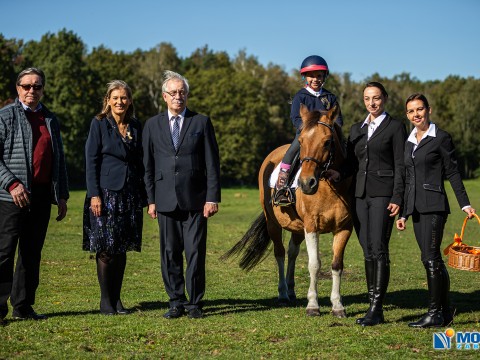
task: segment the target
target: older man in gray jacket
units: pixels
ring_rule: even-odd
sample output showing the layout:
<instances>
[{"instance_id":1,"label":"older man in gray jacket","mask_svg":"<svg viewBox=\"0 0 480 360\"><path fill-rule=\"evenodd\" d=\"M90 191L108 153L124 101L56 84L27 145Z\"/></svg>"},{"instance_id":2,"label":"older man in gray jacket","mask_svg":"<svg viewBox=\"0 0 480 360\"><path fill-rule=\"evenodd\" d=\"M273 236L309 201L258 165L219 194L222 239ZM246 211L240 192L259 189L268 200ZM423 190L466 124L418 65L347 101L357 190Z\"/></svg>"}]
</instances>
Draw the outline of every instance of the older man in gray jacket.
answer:
<instances>
[{"instance_id":1,"label":"older man in gray jacket","mask_svg":"<svg viewBox=\"0 0 480 360\"><path fill-rule=\"evenodd\" d=\"M40 69L29 68L22 71L18 76L16 86L18 97L15 102L0 109L0 323L8 313L7 301L9 297L13 308L12 318L17 319L46 319L45 315L37 314L32 307L35 301L35 293L39 283L39 273L41 254L50 217L52 203L58 206L57 222L65 217L67 210L66 202L69 197L67 176L62 141L60 135L59 124L55 116L40 102L45 84L45 75ZM15 271L14 262L18 245L18 254Z\"/></svg>"}]
</instances>

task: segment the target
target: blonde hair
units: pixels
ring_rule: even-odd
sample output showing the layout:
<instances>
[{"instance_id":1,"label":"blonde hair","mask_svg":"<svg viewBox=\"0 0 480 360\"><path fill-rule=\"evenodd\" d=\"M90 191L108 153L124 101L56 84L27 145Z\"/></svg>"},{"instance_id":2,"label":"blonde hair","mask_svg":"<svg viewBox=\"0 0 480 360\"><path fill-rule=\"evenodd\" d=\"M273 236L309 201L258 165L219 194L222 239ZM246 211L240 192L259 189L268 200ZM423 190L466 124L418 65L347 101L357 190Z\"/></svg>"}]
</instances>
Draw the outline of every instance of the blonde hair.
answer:
<instances>
[{"instance_id":1,"label":"blonde hair","mask_svg":"<svg viewBox=\"0 0 480 360\"><path fill-rule=\"evenodd\" d=\"M110 106L108 102L113 91L119 89L125 89L128 97L131 103L126 113L126 119L134 118L135 114L132 93L131 89L125 81L121 80L113 80L107 84L107 90L103 100L103 104L102 111L96 115L96 119L100 120L106 117L110 114L111 110Z\"/></svg>"}]
</instances>

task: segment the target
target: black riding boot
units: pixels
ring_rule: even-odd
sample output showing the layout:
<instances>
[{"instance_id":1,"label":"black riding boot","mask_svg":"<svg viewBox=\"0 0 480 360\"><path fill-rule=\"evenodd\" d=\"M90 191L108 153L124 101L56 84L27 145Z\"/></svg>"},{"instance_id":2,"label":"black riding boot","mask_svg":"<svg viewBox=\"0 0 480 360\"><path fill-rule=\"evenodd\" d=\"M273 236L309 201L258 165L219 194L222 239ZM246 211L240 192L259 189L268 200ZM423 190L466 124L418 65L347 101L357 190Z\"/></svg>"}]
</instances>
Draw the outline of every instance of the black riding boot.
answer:
<instances>
[{"instance_id":1,"label":"black riding boot","mask_svg":"<svg viewBox=\"0 0 480 360\"><path fill-rule=\"evenodd\" d=\"M374 288L375 280L375 260L373 260L365 259L364 262L365 266L365 270L367 289L368 293L369 305L370 305L369 309L371 308L373 301ZM360 326L365 318L366 317L356 318L356 324L360 324Z\"/></svg>"},{"instance_id":2,"label":"black riding boot","mask_svg":"<svg viewBox=\"0 0 480 360\"><path fill-rule=\"evenodd\" d=\"M100 287L101 294L100 305L100 312L105 315L112 315L116 314L116 311L112 305L113 291L113 279L115 270L113 266L111 256L104 252L96 254L97 274Z\"/></svg>"},{"instance_id":3,"label":"black riding boot","mask_svg":"<svg viewBox=\"0 0 480 360\"><path fill-rule=\"evenodd\" d=\"M442 260L432 260L424 263L427 274L427 279L429 295L429 309L427 313L423 315L419 321L407 324L411 327L423 328L434 327L441 327L444 323L444 318L442 312L442 302L445 298L443 293L446 289L444 285L444 276L442 268L444 264Z\"/></svg>"},{"instance_id":4,"label":"black riding boot","mask_svg":"<svg viewBox=\"0 0 480 360\"><path fill-rule=\"evenodd\" d=\"M442 263L441 269L443 277L443 285L442 308L442 313L444 318L444 322L443 326L447 326L453 324L453 318L455 313L455 309L450 306L449 296L450 286L450 280L449 275L444 263Z\"/></svg>"},{"instance_id":5,"label":"black riding boot","mask_svg":"<svg viewBox=\"0 0 480 360\"><path fill-rule=\"evenodd\" d=\"M383 306L383 302L388 286L390 274L389 260L387 255L382 255L374 261L375 265L375 278L373 298L371 306L368 311L361 325L364 326L372 326L384 323Z\"/></svg>"},{"instance_id":6,"label":"black riding boot","mask_svg":"<svg viewBox=\"0 0 480 360\"><path fill-rule=\"evenodd\" d=\"M124 308L120 297L123 281L126 264L126 254L115 254L114 257L114 269L115 271L113 279L113 292L112 303L115 307L117 313L123 315L128 314L131 312Z\"/></svg>"}]
</instances>

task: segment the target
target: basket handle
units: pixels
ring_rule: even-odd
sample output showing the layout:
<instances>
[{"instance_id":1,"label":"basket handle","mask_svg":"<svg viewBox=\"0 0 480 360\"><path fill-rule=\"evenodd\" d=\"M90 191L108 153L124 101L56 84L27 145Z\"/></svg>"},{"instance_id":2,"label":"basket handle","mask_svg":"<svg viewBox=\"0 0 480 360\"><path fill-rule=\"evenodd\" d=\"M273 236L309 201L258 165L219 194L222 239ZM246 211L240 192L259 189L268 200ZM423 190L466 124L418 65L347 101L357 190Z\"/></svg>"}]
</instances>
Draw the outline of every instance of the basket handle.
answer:
<instances>
[{"instance_id":1,"label":"basket handle","mask_svg":"<svg viewBox=\"0 0 480 360\"><path fill-rule=\"evenodd\" d=\"M463 239L464 232L466 225L467 221L469 220L468 215L464 220L461 231L460 239ZM477 219L477 220L480 225L480 217L476 214L475 213L473 214Z\"/></svg>"},{"instance_id":2,"label":"basket handle","mask_svg":"<svg viewBox=\"0 0 480 360\"><path fill-rule=\"evenodd\" d=\"M453 246L467 245L461 242L463 238L466 225L469 218L467 215L465 219L464 219L461 231L461 235L459 237L457 233L456 232L454 238L454 242L448 245L444 250L444 255L448 255L449 251L449 249ZM473 215L475 216L479 224L480 224L480 217L476 214L474 213Z\"/></svg>"}]
</instances>

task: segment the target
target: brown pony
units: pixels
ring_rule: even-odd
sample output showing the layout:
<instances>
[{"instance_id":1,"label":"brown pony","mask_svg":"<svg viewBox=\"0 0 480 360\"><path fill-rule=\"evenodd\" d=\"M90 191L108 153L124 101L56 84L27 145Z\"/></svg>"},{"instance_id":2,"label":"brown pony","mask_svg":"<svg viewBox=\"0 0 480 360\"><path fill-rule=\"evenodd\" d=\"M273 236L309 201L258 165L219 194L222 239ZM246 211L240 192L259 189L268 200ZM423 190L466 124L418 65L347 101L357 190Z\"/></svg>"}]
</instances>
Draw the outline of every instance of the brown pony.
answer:
<instances>
[{"instance_id":1,"label":"brown pony","mask_svg":"<svg viewBox=\"0 0 480 360\"><path fill-rule=\"evenodd\" d=\"M340 285L343 268L344 250L352 231L352 219L350 214L348 190L351 181L346 180L336 183L325 179L326 171L330 169L338 169L345 159L344 149L342 143L341 129L335 122L339 112L338 106L333 107L329 112L309 111L303 105L299 111L303 121L301 134L299 139L301 146L300 155L301 171L296 192L296 201L295 205L281 207L272 205L273 190L269 185L269 177L286 152L288 145L277 148L267 156L261 167L259 176L260 201L264 211L254 222L242 239L221 258L225 259L235 254L243 253L240 263L241 268L250 270L264 258L271 239L274 245L274 252L279 270L278 299L280 304L286 304L296 299L294 288L294 269L301 242L306 239L310 277L310 284L307 296L308 302L306 310L308 316L315 316L320 314L317 296L317 281L321 264L319 256L318 245L319 234L333 233L332 288L330 299L332 303L332 314L339 317L346 317L340 294ZM282 240L282 228L292 233L288 249L288 266L285 278L285 250Z\"/></svg>"}]
</instances>

